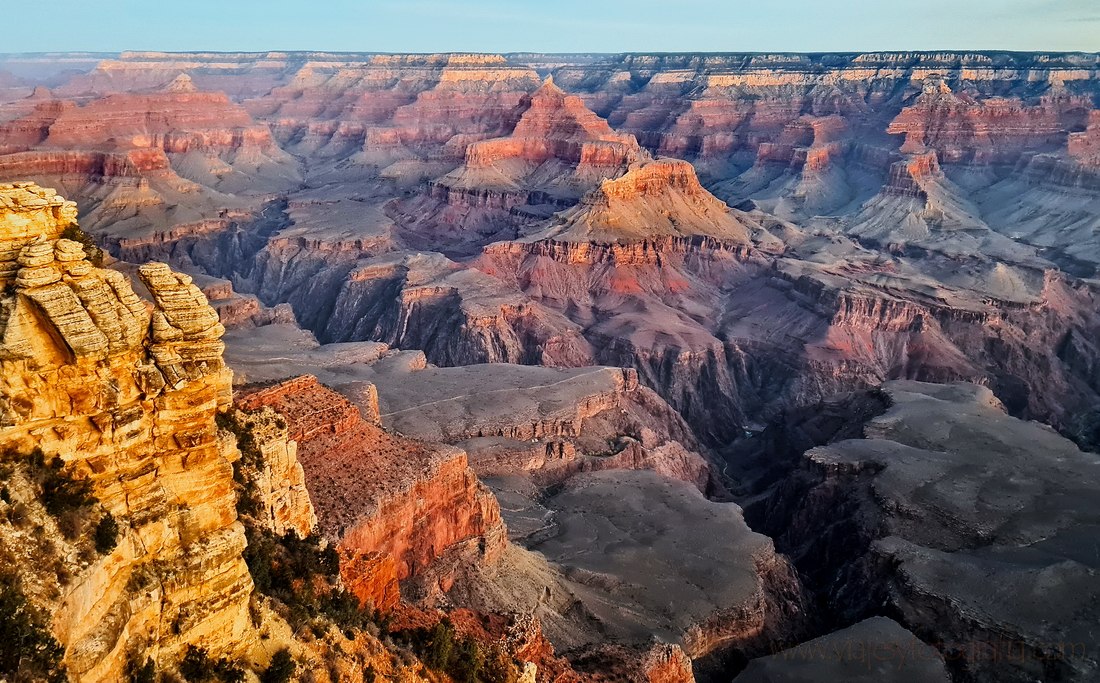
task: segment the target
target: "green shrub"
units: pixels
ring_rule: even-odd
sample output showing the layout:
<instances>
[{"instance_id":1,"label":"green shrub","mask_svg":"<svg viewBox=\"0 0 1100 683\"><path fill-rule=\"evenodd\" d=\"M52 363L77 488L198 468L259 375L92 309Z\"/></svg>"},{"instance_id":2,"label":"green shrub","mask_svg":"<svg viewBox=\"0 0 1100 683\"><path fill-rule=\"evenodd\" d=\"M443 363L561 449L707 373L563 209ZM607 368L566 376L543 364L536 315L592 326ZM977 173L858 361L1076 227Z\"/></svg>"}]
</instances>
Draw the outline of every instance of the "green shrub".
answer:
<instances>
[{"instance_id":1,"label":"green shrub","mask_svg":"<svg viewBox=\"0 0 1100 683\"><path fill-rule=\"evenodd\" d=\"M238 449L241 453L241 461L246 465L258 470L263 468L265 464L262 452L249 428L242 420L238 419L238 412L248 416L247 411L228 411L216 414L216 423L219 428L230 432L236 437Z\"/></svg>"},{"instance_id":2,"label":"green shrub","mask_svg":"<svg viewBox=\"0 0 1100 683\"><path fill-rule=\"evenodd\" d=\"M260 504L252 474L263 469L265 465L263 454L246 423L237 417L242 414L247 415L246 411L228 411L216 414L216 424L221 429L230 432L235 436L241 456L233 465L233 475L238 497L236 509L239 515L243 517L256 515L260 510Z\"/></svg>"},{"instance_id":3,"label":"green shrub","mask_svg":"<svg viewBox=\"0 0 1100 683\"><path fill-rule=\"evenodd\" d=\"M87 509L79 508L67 508L60 511L55 515L57 526L62 535L69 541L75 541L82 535L85 524L85 516Z\"/></svg>"},{"instance_id":4,"label":"green shrub","mask_svg":"<svg viewBox=\"0 0 1100 683\"><path fill-rule=\"evenodd\" d=\"M213 674L212 665L206 650L192 645L187 650L179 665L179 673L190 683L199 683L210 680Z\"/></svg>"},{"instance_id":5,"label":"green shrub","mask_svg":"<svg viewBox=\"0 0 1100 683\"><path fill-rule=\"evenodd\" d=\"M102 554L107 554L114 550L118 543L119 525L113 516L108 512L103 515L96 527L94 535L94 539L96 551Z\"/></svg>"},{"instance_id":6,"label":"green shrub","mask_svg":"<svg viewBox=\"0 0 1100 683\"><path fill-rule=\"evenodd\" d=\"M359 600L339 587L339 557L334 547L324 544L317 534L302 538L292 531L282 538L267 529L246 525L247 545L243 555L257 591L283 602L290 612L289 620L296 627L314 617L325 616L343 631L360 630L373 620L374 615L360 607Z\"/></svg>"},{"instance_id":7,"label":"green shrub","mask_svg":"<svg viewBox=\"0 0 1100 683\"><path fill-rule=\"evenodd\" d=\"M152 659L146 659L144 663L139 665L137 661L131 662L129 673L131 683L156 683L157 675L155 664Z\"/></svg>"},{"instance_id":8,"label":"green shrub","mask_svg":"<svg viewBox=\"0 0 1100 683\"><path fill-rule=\"evenodd\" d=\"M244 670L241 666L226 659L219 659L214 666L215 677L224 683L242 683L245 679L245 674Z\"/></svg>"},{"instance_id":9,"label":"green shrub","mask_svg":"<svg viewBox=\"0 0 1100 683\"><path fill-rule=\"evenodd\" d=\"M456 683L515 683L518 679L518 670L512 658L500 648L486 646L473 638L459 636L450 621L445 618L430 629L420 628L392 633L394 638L410 647L428 668L448 674Z\"/></svg>"},{"instance_id":10,"label":"green shrub","mask_svg":"<svg viewBox=\"0 0 1100 683\"><path fill-rule=\"evenodd\" d=\"M45 623L45 618L27 601L18 576L5 572L0 574L0 635L0 680L62 682L67 680L62 662L63 649L50 633Z\"/></svg>"},{"instance_id":11,"label":"green shrub","mask_svg":"<svg viewBox=\"0 0 1100 683\"><path fill-rule=\"evenodd\" d=\"M454 651L455 632L453 627L449 621L445 619L435 625L428 634L421 659L430 668L441 671L447 669Z\"/></svg>"},{"instance_id":12,"label":"green shrub","mask_svg":"<svg viewBox=\"0 0 1100 683\"><path fill-rule=\"evenodd\" d=\"M63 473L63 461L59 458L55 457L47 461L40 448L31 453L32 476L40 488L43 505L51 515L58 517L67 512L96 503L96 499L91 493L90 481L73 479Z\"/></svg>"},{"instance_id":13,"label":"green shrub","mask_svg":"<svg viewBox=\"0 0 1100 683\"><path fill-rule=\"evenodd\" d=\"M25 528L31 521L31 510L25 503L19 502L14 505L9 515L9 521L17 528Z\"/></svg>"},{"instance_id":14,"label":"green shrub","mask_svg":"<svg viewBox=\"0 0 1100 683\"><path fill-rule=\"evenodd\" d=\"M261 677L262 683L288 683L291 679L296 670L297 666L288 650L285 648L276 652L272 659L270 664Z\"/></svg>"},{"instance_id":15,"label":"green shrub","mask_svg":"<svg viewBox=\"0 0 1100 683\"><path fill-rule=\"evenodd\" d=\"M74 224L69 226L62 233L60 237L80 243L83 247L89 261L96 267L103 267L104 255L103 251L96 243L93 237Z\"/></svg>"},{"instance_id":16,"label":"green shrub","mask_svg":"<svg viewBox=\"0 0 1100 683\"><path fill-rule=\"evenodd\" d=\"M336 624L338 628L346 632L352 632L366 628L367 624L376 621L376 616L362 607L358 598L342 589L334 589L320 599L319 609L320 613L327 617Z\"/></svg>"},{"instance_id":17,"label":"green shrub","mask_svg":"<svg viewBox=\"0 0 1100 683\"><path fill-rule=\"evenodd\" d=\"M184 657L179 664L179 672L188 683L204 683L210 681L220 681L224 683L242 683L245 679L244 670L238 665L223 658L215 661L210 658L206 650L189 645Z\"/></svg>"}]
</instances>

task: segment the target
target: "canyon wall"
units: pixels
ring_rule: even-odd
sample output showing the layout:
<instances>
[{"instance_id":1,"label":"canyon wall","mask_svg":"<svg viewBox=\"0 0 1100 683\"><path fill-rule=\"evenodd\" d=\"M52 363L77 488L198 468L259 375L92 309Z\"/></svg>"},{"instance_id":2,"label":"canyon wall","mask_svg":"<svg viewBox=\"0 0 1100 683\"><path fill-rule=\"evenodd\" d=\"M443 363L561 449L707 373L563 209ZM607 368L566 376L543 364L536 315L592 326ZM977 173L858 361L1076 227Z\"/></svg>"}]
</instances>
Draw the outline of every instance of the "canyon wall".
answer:
<instances>
[{"instance_id":1,"label":"canyon wall","mask_svg":"<svg viewBox=\"0 0 1100 683\"><path fill-rule=\"evenodd\" d=\"M1095 506L1091 501L1096 454L1083 451L1044 426L1011 418L989 390L969 384L930 384L902 381L886 383L881 391L848 396L785 416L758 445L767 446L743 460L760 466L750 478L767 491L747 512L756 527L776 534L777 543L802 569L808 585L832 606L827 616L841 626L884 611L944 654L954 678L982 681L1026 681L1037 675L1068 681L1085 681L1095 677L1097 654L1081 637L1087 628L1080 621L1098 599L1089 559L1074 555L1072 539L1088 533ZM991 654L1001 647L1018 653L1010 660ZM1056 581L1045 582L1043 567L1058 574Z\"/></svg>"},{"instance_id":2,"label":"canyon wall","mask_svg":"<svg viewBox=\"0 0 1100 683\"><path fill-rule=\"evenodd\" d=\"M298 457L305 472L306 485L316 506L320 531L339 545L341 552L354 561L345 570L345 579L365 602L375 601L374 608L391 608L398 590L395 583L421 575L444 555L465 556L466 562L491 563L500 555L507 538L496 501L468 467L465 453L457 449L424 444L391 435L376 426L377 418L364 420L358 408L337 393L320 385L314 377L302 377L245 394L237 403L244 409L271 408L286 420L290 438L298 444ZM444 572L436 589L446 592L450 580Z\"/></svg>"},{"instance_id":3,"label":"canyon wall","mask_svg":"<svg viewBox=\"0 0 1100 683\"><path fill-rule=\"evenodd\" d=\"M123 274L91 266L81 244L58 237L75 223L76 205L34 185L0 186L4 295L0 439L9 465L26 465L37 451L46 459L58 458L65 477L87 482L103 510L119 521L117 546L80 564L74 575L61 581L36 554L48 552L42 544L22 539L27 531L9 530L3 549L28 575L29 599L47 610L69 674L79 681L119 680L132 656L143 654L166 663L178 660L189 644L223 654L241 653L255 636L247 610L253 583L241 556L245 537L236 516L231 467L237 450L220 435L213 416L231 402L230 371L222 364L221 324L191 280L161 264L143 265L138 272L154 303L141 301ZM75 551L89 536L70 541L48 522L42 529L51 543ZM33 506L25 488L16 491L17 500Z\"/></svg>"}]
</instances>

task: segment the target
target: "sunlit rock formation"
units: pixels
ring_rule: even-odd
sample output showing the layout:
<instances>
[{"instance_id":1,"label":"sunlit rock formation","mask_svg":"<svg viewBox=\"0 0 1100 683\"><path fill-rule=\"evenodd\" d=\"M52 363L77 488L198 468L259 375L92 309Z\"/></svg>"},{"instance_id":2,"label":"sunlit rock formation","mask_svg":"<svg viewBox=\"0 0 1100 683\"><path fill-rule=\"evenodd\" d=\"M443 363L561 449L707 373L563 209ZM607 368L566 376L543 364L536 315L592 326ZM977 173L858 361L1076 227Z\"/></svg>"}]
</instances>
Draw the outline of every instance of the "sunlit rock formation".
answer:
<instances>
[{"instance_id":1,"label":"sunlit rock formation","mask_svg":"<svg viewBox=\"0 0 1100 683\"><path fill-rule=\"evenodd\" d=\"M9 463L28 458L38 448L48 458L60 458L66 476L88 481L96 498L120 523L118 544L111 552L81 564L65 585L36 555L43 547L17 531L4 532L3 551L29 576L23 585L33 588L30 598L47 609L70 675L80 680L118 680L135 651L171 663L191 643L223 654L244 652L255 635L247 611L252 582L241 556L245 538L236 516L231 464L237 451L220 437L213 415L229 405L231 372L222 364L221 324L191 280L160 263L143 266L139 273L154 303L147 307L121 273L92 267L81 244L58 237L74 223L76 207L49 190L23 184L0 187L0 235L3 245L2 344L0 348L0 442ZM47 523L45 533L64 548L71 544Z\"/></svg>"}]
</instances>

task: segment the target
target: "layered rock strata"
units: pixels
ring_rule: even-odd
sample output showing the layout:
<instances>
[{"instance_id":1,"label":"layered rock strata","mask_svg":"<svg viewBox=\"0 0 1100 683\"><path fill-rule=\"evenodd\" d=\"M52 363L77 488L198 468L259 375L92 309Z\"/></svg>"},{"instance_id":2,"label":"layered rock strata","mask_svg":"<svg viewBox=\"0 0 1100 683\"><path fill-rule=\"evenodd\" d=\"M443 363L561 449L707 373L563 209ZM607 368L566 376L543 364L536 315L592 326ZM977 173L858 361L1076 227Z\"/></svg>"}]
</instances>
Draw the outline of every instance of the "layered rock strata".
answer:
<instances>
[{"instance_id":1,"label":"layered rock strata","mask_svg":"<svg viewBox=\"0 0 1100 683\"><path fill-rule=\"evenodd\" d=\"M1098 667L1096 652L1087 645L1098 598L1094 558L1080 552L1082 540L1094 533L1097 517L1095 498L1097 455L1083 451L1045 426L1010 418L988 389L967 384L938 385L902 381L885 384L878 410L841 412L799 433L816 435L795 468L779 479L764 505L750 511L759 528L770 531L837 611L836 617L846 621L885 611L926 642L942 650L955 675L978 681L1028 681L1039 675L1069 681L1092 680ZM774 465L787 456L781 450L767 457Z\"/></svg>"},{"instance_id":2,"label":"layered rock strata","mask_svg":"<svg viewBox=\"0 0 1100 683\"><path fill-rule=\"evenodd\" d=\"M37 544L16 536L3 539L4 547L33 578L30 599L48 611L70 676L81 681L119 680L135 652L170 665L191 644L222 654L242 653L254 636L247 610L252 581L241 555L246 540L236 516L231 462L237 457L234 447L220 436L213 415L229 405L231 374L221 361L221 324L190 279L156 263L138 270L153 305L140 300L123 274L95 268L87 261L81 244L58 238L64 229L75 224L75 206L48 190L25 184L0 187L3 281L8 287L1 307L0 442L9 460L29 457L34 449L61 460L66 477L87 481L101 505L121 522L117 547L79 568L66 585L60 585L33 559Z\"/></svg>"},{"instance_id":3,"label":"layered rock strata","mask_svg":"<svg viewBox=\"0 0 1100 683\"><path fill-rule=\"evenodd\" d=\"M443 555L461 556L478 563L493 563L507 539L496 501L469 468L465 453L457 449L430 445L391 435L363 418L358 408L311 377L303 377L245 394L237 402L243 409L272 408L286 420L290 438L298 444L298 458L305 470L306 484L317 511L320 532L334 541L352 562L344 566L345 579L365 602L376 602L375 607L392 607L393 583L417 577ZM437 589L447 591L445 575Z\"/></svg>"}]
</instances>

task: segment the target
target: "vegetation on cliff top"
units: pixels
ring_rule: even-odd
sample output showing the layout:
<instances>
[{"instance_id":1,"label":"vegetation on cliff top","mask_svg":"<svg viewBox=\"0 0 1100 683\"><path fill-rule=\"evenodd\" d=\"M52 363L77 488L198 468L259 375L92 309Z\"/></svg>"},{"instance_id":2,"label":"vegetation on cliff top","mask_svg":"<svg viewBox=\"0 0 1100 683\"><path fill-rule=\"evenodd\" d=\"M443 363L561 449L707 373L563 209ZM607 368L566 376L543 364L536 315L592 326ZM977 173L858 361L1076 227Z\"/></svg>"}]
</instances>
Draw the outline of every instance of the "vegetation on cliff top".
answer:
<instances>
[{"instance_id":1,"label":"vegetation on cliff top","mask_svg":"<svg viewBox=\"0 0 1100 683\"><path fill-rule=\"evenodd\" d=\"M93 237L74 224L66 228L61 234L61 238L71 240L80 243L83 247L89 261L96 267L103 267L104 259L104 252L96 243Z\"/></svg>"},{"instance_id":2,"label":"vegetation on cliff top","mask_svg":"<svg viewBox=\"0 0 1100 683\"><path fill-rule=\"evenodd\" d=\"M61 662L63 651L60 645L49 632L44 615L26 600L19 577L5 569L0 572L0 635L0 680L62 682L66 680L65 670Z\"/></svg>"},{"instance_id":3,"label":"vegetation on cliff top","mask_svg":"<svg viewBox=\"0 0 1100 683\"><path fill-rule=\"evenodd\" d=\"M460 635L448 618L443 618L430 629L425 628L397 631L392 634L395 641L411 648L429 669L445 673L457 683L516 683L520 675L513 659L500 646L488 646L472 637Z\"/></svg>"}]
</instances>

